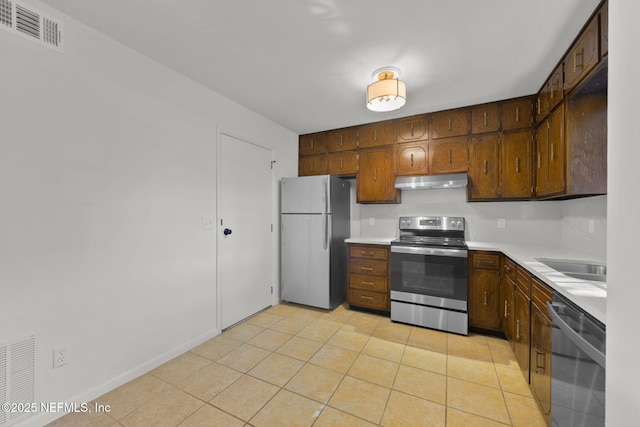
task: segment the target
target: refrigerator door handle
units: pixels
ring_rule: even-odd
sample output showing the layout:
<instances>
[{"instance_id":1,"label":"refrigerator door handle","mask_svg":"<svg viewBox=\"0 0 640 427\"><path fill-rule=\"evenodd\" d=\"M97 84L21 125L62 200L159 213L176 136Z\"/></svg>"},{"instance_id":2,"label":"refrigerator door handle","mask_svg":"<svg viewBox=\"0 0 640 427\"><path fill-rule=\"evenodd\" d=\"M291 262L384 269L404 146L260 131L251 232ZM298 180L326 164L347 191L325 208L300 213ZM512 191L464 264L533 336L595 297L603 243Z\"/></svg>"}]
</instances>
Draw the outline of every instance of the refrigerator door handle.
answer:
<instances>
[{"instance_id":1,"label":"refrigerator door handle","mask_svg":"<svg viewBox=\"0 0 640 427\"><path fill-rule=\"evenodd\" d=\"M328 186L328 181L325 177L325 179L323 179L323 191L324 211L325 216L328 212L328 202L329 204L328 197L328 190L327 192Z\"/></svg>"},{"instance_id":2,"label":"refrigerator door handle","mask_svg":"<svg viewBox=\"0 0 640 427\"><path fill-rule=\"evenodd\" d=\"M328 246L328 223L329 215L325 213L323 214L324 218L323 229L324 229L323 242L323 250L327 250Z\"/></svg>"}]
</instances>

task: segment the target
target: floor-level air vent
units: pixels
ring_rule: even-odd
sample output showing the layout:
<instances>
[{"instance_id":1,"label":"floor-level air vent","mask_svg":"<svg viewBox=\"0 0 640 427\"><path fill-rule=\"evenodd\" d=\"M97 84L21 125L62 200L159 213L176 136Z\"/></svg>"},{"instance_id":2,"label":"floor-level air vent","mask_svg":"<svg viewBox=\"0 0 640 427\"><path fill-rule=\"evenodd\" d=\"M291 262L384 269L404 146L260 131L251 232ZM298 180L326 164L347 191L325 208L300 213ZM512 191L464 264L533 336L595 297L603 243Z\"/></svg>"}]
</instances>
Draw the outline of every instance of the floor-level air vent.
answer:
<instances>
[{"instance_id":1,"label":"floor-level air vent","mask_svg":"<svg viewBox=\"0 0 640 427\"><path fill-rule=\"evenodd\" d=\"M22 420L30 415L29 411L24 409L26 405L37 403L36 386L36 350L37 336L34 334L29 336L0 345L0 403L8 403L9 411L0 410L0 426L8 426Z\"/></svg>"},{"instance_id":2,"label":"floor-level air vent","mask_svg":"<svg viewBox=\"0 0 640 427\"><path fill-rule=\"evenodd\" d=\"M54 50L61 53L64 53L63 27L62 22L48 16L44 15L36 9L21 2L6 0L0 0L0 28Z\"/></svg>"}]
</instances>

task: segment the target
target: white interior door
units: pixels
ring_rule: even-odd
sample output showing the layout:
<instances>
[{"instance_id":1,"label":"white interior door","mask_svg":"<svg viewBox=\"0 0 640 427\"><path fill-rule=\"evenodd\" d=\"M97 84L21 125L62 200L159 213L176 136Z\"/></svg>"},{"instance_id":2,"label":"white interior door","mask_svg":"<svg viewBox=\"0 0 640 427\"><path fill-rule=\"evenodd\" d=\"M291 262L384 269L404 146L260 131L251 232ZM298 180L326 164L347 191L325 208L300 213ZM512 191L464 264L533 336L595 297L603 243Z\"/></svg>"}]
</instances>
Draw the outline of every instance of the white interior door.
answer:
<instances>
[{"instance_id":1,"label":"white interior door","mask_svg":"<svg viewBox=\"0 0 640 427\"><path fill-rule=\"evenodd\" d=\"M271 305L272 273L272 188L271 151L225 134L221 134L218 159L218 241L217 261L221 319L221 329L224 329Z\"/></svg>"}]
</instances>

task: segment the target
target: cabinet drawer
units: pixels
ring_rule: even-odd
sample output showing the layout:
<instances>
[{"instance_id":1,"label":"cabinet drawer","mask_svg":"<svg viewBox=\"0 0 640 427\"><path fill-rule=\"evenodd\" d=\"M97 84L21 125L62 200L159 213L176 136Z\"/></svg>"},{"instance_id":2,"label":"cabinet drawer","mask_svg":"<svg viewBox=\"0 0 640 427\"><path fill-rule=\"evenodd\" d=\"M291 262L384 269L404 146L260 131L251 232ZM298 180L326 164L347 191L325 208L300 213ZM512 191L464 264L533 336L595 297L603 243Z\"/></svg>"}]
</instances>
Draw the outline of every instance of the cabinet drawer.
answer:
<instances>
[{"instance_id":1,"label":"cabinet drawer","mask_svg":"<svg viewBox=\"0 0 640 427\"><path fill-rule=\"evenodd\" d=\"M522 267L518 266L516 270L516 284L524 291L527 296L530 296L531 288L531 274L526 270Z\"/></svg>"},{"instance_id":2,"label":"cabinet drawer","mask_svg":"<svg viewBox=\"0 0 640 427\"><path fill-rule=\"evenodd\" d=\"M350 273L367 275L371 275L382 276L386 277L388 272L387 265L387 261L379 260L359 259L351 259L350 266Z\"/></svg>"},{"instance_id":3,"label":"cabinet drawer","mask_svg":"<svg viewBox=\"0 0 640 427\"><path fill-rule=\"evenodd\" d=\"M352 245L350 248L350 257L386 260L388 256L388 250L386 247L378 246L369 246Z\"/></svg>"},{"instance_id":4,"label":"cabinet drawer","mask_svg":"<svg viewBox=\"0 0 640 427\"><path fill-rule=\"evenodd\" d=\"M361 306L374 309L386 311L388 304L388 297L386 293L372 292L361 290L355 289L351 289L349 297L349 304L352 305Z\"/></svg>"},{"instance_id":5,"label":"cabinet drawer","mask_svg":"<svg viewBox=\"0 0 640 427\"><path fill-rule=\"evenodd\" d=\"M546 316L546 302L550 302L552 298L552 290L545 284L536 278L534 276L531 281L531 299L541 310Z\"/></svg>"},{"instance_id":6,"label":"cabinet drawer","mask_svg":"<svg viewBox=\"0 0 640 427\"><path fill-rule=\"evenodd\" d=\"M370 291L382 292L386 292L388 290L386 277L357 274L350 274L349 279L349 286L353 288Z\"/></svg>"},{"instance_id":7,"label":"cabinet drawer","mask_svg":"<svg viewBox=\"0 0 640 427\"><path fill-rule=\"evenodd\" d=\"M516 263L510 259L505 256L503 259L503 270L506 276L509 277L514 283L516 280Z\"/></svg>"},{"instance_id":8,"label":"cabinet drawer","mask_svg":"<svg viewBox=\"0 0 640 427\"><path fill-rule=\"evenodd\" d=\"M472 264L474 268L478 268L498 270L499 268L499 261L500 257L499 254L481 253L475 253L475 252L471 254L472 260Z\"/></svg>"}]
</instances>

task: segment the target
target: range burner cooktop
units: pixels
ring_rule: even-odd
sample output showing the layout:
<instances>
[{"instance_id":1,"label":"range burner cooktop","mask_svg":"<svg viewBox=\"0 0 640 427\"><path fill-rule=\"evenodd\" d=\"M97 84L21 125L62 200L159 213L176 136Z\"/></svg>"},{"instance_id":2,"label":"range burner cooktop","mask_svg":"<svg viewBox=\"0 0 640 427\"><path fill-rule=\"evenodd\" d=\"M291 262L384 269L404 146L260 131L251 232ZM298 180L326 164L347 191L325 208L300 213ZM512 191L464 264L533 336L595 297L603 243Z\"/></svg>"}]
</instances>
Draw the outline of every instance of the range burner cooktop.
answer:
<instances>
[{"instance_id":1,"label":"range burner cooktop","mask_svg":"<svg viewBox=\"0 0 640 427\"><path fill-rule=\"evenodd\" d=\"M401 217L399 220L400 238L390 242L392 246L404 245L405 246L424 246L437 247L468 248L464 239L465 225L465 220L461 217L445 217L423 216L418 216L414 217Z\"/></svg>"}]
</instances>

